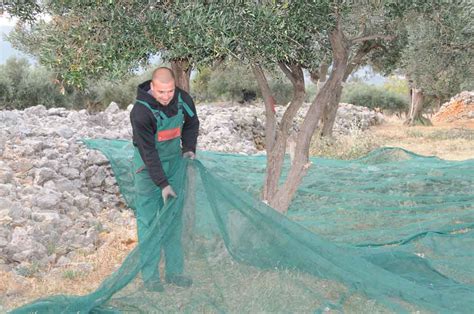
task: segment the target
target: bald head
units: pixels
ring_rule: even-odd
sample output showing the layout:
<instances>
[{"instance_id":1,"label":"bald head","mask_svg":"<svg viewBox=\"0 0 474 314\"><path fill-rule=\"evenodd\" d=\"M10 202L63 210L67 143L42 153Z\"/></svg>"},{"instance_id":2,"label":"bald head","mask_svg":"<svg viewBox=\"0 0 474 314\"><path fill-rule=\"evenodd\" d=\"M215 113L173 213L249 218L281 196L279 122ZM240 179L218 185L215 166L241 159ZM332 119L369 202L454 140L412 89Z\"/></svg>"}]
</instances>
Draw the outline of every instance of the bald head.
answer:
<instances>
[{"instance_id":1,"label":"bald head","mask_svg":"<svg viewBox=\"0 0 474 314\"><path fill-rule=\"evenodd\" d=\"M150 85L151 93L153 96L161 105L166 106L170 103L174 96L175 90L175 80L174 75L171 69L164 67L160 67L153 71L151 84Z\"/></svg>"},{"instance_id":2,"label":"bald head","mask_svg":"<svg viewBox=\"0 0 474 314\"><path fill-rule=\"evenodd\" d=\"M152 81L154 82L158 82L166 84L175 81L174 75L171 69L170 69L166 67L159 67L153 71L152 77Z\"/></svg>"}]
</instances>

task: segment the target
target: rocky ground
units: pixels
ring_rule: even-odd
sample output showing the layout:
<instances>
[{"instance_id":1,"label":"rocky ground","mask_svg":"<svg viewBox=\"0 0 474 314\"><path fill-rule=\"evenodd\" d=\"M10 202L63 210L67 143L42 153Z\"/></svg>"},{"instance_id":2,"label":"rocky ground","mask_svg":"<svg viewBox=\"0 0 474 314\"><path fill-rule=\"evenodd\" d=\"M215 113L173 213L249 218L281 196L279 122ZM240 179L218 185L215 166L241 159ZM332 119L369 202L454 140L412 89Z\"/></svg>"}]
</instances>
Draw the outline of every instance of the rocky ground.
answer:
<instances>
[{"instance_id":1,"label":"rocky ground","mask_svg":"<svg viewBox=\"0 0 474 314\"><path fill-rule=\"evenodd\" d=\"M125 110L121 110L113 102L103 113L91 114L85 111L69 111L63 108L47 109L43 106L36 106L20 111L0 111L0 271L11 272L23 276L40 275L43 269L70 265L76 254L86 255L96 251L104 243L99 234L108 231L109 224L135 230L132 211L128 210L120 194L107 159L99 152L87 149L81 142L82 138L132 139L129 118L130 106ZM198 112L201 122L199 149L226 152L252 154L261 152L264 132L264 105L198 105ZM335 133L343 133L355 129L365 129L382 121L381 115L366 108L341 103L335 127ZM300 109L294 128L301 122L308 105ZM92 267L86 263L76 265L82 273L89 271ZM284 108L278 108L277 113L281 118Z\"/></svg>"}]
</instances>

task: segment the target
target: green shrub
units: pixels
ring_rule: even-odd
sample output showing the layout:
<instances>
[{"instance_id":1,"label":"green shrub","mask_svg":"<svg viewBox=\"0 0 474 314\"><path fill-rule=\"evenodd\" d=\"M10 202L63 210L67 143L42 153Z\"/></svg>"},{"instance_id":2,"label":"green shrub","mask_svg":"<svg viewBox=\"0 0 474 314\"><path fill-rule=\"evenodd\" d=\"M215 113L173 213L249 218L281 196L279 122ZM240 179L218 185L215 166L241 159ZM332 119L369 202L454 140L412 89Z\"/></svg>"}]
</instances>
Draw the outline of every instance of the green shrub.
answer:
<instances>
[{"instance_id":1,"label":"green shrub","mask_svg":"<svg viewBox=\"0 0 474 314\"><path fill-rule=\"evenodd\" d=\"M210 96L210 100L227 100L241 102L243 101L244 91L252 91L256 93L258 89L258 87L252 72L246 65L233 62L219 67L211 73L208 85L208 89L207 91Z\"/></svg>"},{"instance_id":2,"label":"green shrub","mask_svg":"<svg viewBox=\"0 0 474 314\"><path fill-rule=\"evenodd\" d=\"M66 95L62 94L59 86L53 82L53 75L43 67L32 67L26 59L9 58L4 65L0 65L0 108L5 109L22 109L40 104L48 107L65 106L68 100Z\"/></svg>"},{"instance_id":3,"label":"green shrub","mask_svg":"<svg viewBox=\"0 0 474 314\"><path fill-rule=\"evenodd\" d=\"M206 67L200 69L191 83L191 90L197 101L221 101L244 102L247 94L253 94L257 97L261 97L259 88L251 69L247 65L231 61L213 69ZM293 93L292 85L279 70L266 73L269 81L269 85L272 91L278 105L285 105L291 100Z\"/></svg>"},{"instance_id":4,"label":"green shrub","mask_svg":"<svg viewBox=\"0 0 474 314\"><path fill-rule=\"evenodd\" d=\"M140 75L129 75L119 80L112 81L105 79L87 82L85 91L75 92L74 96L74 104L82 104L82 108L88 108L89 110L98 111L105 109L111 102L116 102L121 109L125 109L128 105L133 104L136 97L137 86L147 80L151 79L153 68L149 68Z\"/></svg>"},{"instance_id":5,"label":"green shrub","mask_svg":"<svg viewBox=\"0 0 474 314\"><path fill-rule=\"evenodd\" d=\"M275 98L277 104L280 105L286 105L291 101L293 94L293 88L292 84L288 82L289 81L285 78L279 77L272 77L269 84Z\"/></svg>"},{"instance_id":6,"label":"green shrub","mask_svg":"<svg viewBox=\"0 0 474 314\"><path fill-rule=\"evenodd\" d=\"M66 107L70 109L82 109L86 108L93 111L97 111L105 109L112 101L118 103L121 108L125 109L129 104L133 103L136 97L136 89L138 84L151 78L151 73L153 69L149 69L140 75L129 75L121 80L111 81L106 79L93 81L88 81L84 90L77 90L66 86L64 91L61 91L61 86L54 83L54 77L52 72L41 66L31 66L26 59L9 58L4 65L0 65L0 109L22 109L41 104L48 108L53 107Z\"/></svg>"},{"instance_id":7,"label":"green shrub","mask_svg":"<svg viewBox=\"0 0 474 314\"><path fill-rule=\"evenodd\" d=\"M209 90L209 82L212 76L212 69L209 67L202 67L197 70L197 74L191 81L191 92L193 97L196 102L208 101L212 101L213 94L212 96Z\"/></svg>"},{"instance_id":8,"label":"green shrub","mask_svg":"<svg viewBox=\"0 0 474 314\"><path fill-rule=\"evenodd\" d=\"M378 108L382 111L393 113L398 113L405 112L408 108L409 105L407 97L401 95L392 91L388 91L384 88L370 85L363 83L349 83L344 87L342 95L342 101L356 105L363 106L373 109Z\"/></svg>"}]
</instances>

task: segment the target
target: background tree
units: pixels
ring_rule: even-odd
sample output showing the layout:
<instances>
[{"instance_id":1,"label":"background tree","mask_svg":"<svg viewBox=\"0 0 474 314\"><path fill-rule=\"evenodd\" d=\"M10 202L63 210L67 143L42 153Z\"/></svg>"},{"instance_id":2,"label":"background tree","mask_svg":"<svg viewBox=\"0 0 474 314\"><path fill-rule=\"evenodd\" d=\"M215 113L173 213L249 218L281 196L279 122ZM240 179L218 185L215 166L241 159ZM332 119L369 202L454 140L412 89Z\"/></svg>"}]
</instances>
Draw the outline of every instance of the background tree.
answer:
<instances>
[{"instance_id":1,"label":"background tree","mask_svg":"<svg viewBox=\"0 0 474 314\"><path fill-rule=\"evenodd\" d=\"M421 115L423 107L423 98L430 97L436 101L438 107L450 97L471 85L474 80L474 74L472 61L474 56L474 32L473 21L467 6L455 5L449 5L433 12L429 15L423 15L407 25L409 44L403 52L402 66L406 74L413 83L412 93L413 99L409 117L405 123L411 125L420 123L426 124L430 122Z\"/></svg>"},{"instance_id":2,"label":"background tree","mask_svg":"<svg viewBox=\"0 0 474 314\"><path fill-rule=\"evenodd\" d=\"M438 2L428 3L416 0L411 11L405 16L403 26L398 31L399 41L395 43L392 49L382 53L374 52L371 56L371 63L378 69L387 74L396 72L404 74L410 82L411 94L411 103L406 122L409 125L422 124L429 125L430 121L421 114L427 99L433 101L438 106L450 97L464 89L473 88L472 84L474 76L474 72L472 63L474 47L474 29L472 16L473 6L467 2Z\"/></svg>"}]
</instances>

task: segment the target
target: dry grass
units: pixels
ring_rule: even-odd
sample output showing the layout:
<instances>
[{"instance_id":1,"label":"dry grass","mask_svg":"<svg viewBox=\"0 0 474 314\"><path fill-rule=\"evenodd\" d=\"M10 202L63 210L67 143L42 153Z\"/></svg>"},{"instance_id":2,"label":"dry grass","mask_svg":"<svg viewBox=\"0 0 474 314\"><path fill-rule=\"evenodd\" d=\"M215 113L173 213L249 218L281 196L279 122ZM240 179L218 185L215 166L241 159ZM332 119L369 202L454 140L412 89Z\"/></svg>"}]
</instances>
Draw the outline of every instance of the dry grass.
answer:
<instances>
[{"instance_id":1,"label":"dry grass","mask_svg":"<svg viewBox=\"0 0 474 314\"><path fill-rule=\"evenodd\" d=\"M382 140L383 146L390 146L401 147L421 155L436 156L448 160L464 160L474 158L474 120L466 121L459 121L451 123L436 123L432 126L422 126L408 127L403 125L403 121L397 118L390 118L386 124L375 127L368 132L374 136Z\"/></svg>"},{"instance_id":2,"label":"dry grass","mask_svg":"<svg viewBox=\"0 0 474 314\"><path fill-rule=\"evenodd\" d=\"M345 160L356 159L366 155L373 150L383 146L383 139L381 139L369 132L355 131L348 135L340 135L330 138L314 138L310 147L310 155L314 157L319 157Z\"/></svg>"},{"instance_id":3,"label":"dry grass","mask_svg":"<svg viewBox=\"0 0 474 314\"><path fill-rule=\"evenodd\" d=\"M20 276L12 272L0 271L0 311L14 308L40 297L58 294L86 294L96 289L105 278L120 266L123 260L136 243L136 232L122 226L118 226L108 223L106 217L102 217L102 221L114 232L108 233L101 233L100 236L104 244L98 249L96 253L88 255L77 255L68 265L58 268L53 268L34 273L27 277ZM92 265L92 270L81 271L80 265L85 263Z\"/></svg>"},{"instance_id":4,"label":"dry grass","mask_svg":"<svg viewBox=\"0 0 474 314\"><path fill-rule=\"evenodd\" d=\"M421 155L435 156L448 160L462 160L474 158L474 121L460 121L449 123L436 123L432 126L420 126L408 127L402 124L404 121L396 117L388 117L386 123L379 126L373 127L369 130L364 132L356 131L349 135L342 135L327 139L314 139L311 145L310 152L312 156L341 159L354 159L364 156L376 148L385 147L400 147Z\"/></svg>"},{"instance_id":5,"label":"dry grass","mask_svg":"<svg viewBox=\"0 0 474 314\"><path fill-rule=\"evenodd\" d=\"M30 277L23 277L11 272L0 271L0 312L12 309L40 297L56 294L84 294L94 290L102 281L108 275L113 272L136 244L136 233L134 225L128 228L111 224L105 216L101 220L113 233L102 233L101 237L105 244L95 253L90 255L78 255L73 259L71 264L61 268L52 268L48 270L41 276L33 271ZM361 157L375 148L385 146L392 146L401 147L422 155L435 155L444 159L459 160L474 158L474 121L468 122L459 122L452 124L436 124L431 127L405 127L402 121L396 118L389 118L386 124L375 127L368 131L337 138L331 141L313 143L312 150L313 155L348 159ZM90 263L94 268L88 271L82 271L76 267L82 263ZM268 274L270 279L275 274Z\"/></svg>"}]
</instances>

